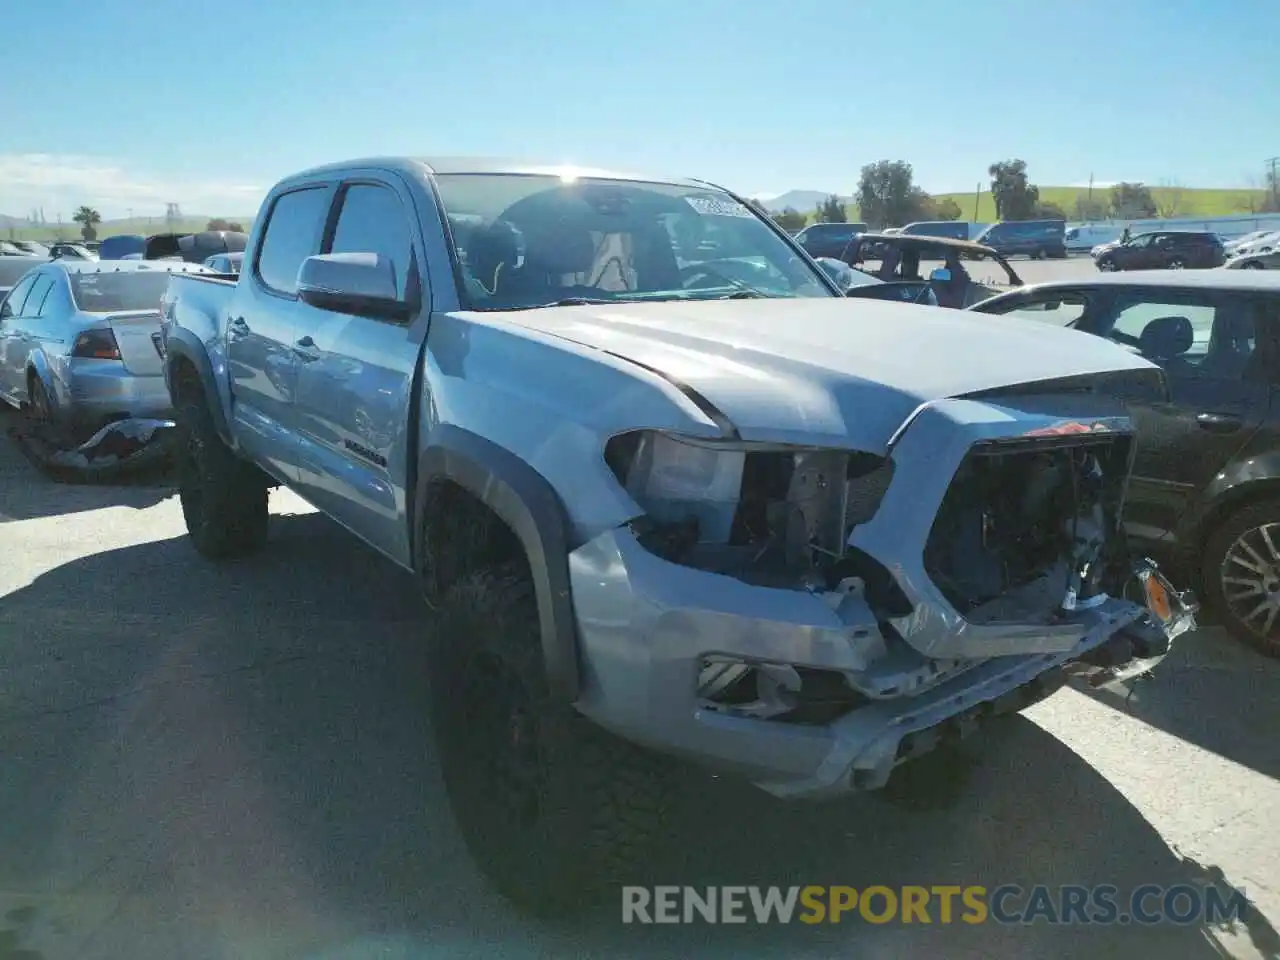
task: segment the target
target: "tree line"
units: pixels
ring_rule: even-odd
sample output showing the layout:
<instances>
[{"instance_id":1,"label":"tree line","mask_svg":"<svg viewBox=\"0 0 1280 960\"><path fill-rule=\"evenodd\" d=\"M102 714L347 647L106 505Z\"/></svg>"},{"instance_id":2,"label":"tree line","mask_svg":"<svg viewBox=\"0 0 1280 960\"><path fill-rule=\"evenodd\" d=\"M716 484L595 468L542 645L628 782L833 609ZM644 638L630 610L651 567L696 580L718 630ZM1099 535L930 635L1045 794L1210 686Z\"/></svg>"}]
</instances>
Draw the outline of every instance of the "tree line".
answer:
<instances>
[{"instance_id":1,"label":"tree line","mask_svg":"<svg viewBox=\"0 0 1280 960\"><path fill-rule=\"evenodd\" d=\"M1111 219L1133 220L1177 217L1181 212L1182 190L1175 185L1164 188L1158 200L1149 186L1139 182L1121 182L1104 191L1080 191L1068 212L1058 203L1041 200L1039 187L1029 181L1026 162L1017 158L994 162L989 166L990 188L998 220L1065 219L1092 221ZM916 221L959 220L964 215L959 205L949 197L935 198L915 184L912 164L899 160L882 160L863 165L853 205L857 219L873 229L897 227ZM792 232L811 222L849 223L850 209L834 194L822 201L811 215L790 207L771 215L780 226ZM1265 207L1280 207L1276 182L1269 173Z\"/></svg>"}]
</instances>

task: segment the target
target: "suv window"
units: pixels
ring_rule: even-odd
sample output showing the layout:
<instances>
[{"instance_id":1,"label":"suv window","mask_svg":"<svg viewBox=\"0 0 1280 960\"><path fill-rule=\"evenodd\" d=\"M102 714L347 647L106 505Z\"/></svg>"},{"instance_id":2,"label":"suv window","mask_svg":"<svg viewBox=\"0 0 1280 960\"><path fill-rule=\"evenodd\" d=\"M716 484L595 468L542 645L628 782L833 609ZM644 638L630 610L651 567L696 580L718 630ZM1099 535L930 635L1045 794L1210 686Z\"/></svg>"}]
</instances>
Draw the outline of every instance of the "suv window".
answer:
<instances>
[{"instance_id":1,"label":"suv window","mask_svg":"<svg viewBox=\"0 0 1280 960\"><path fill-rule=\"evenodd\" d=\"M29 292L36 279L35 275L24 279L12 289L0 310L0 319L12 316L19 315Z\"/></svg>"},{"instance_id":2,"label":"suv window","mask_svg":"<svg viewBox=\"0 0 1280 960\"><path fill-rule=\"evenodd\" d=\"M406 279L411 261L412 248L408 220L403 205L395 192L385 186L357 183L348 186L343 192L340 211L328 253L375 253L390 260L393 266L400 296L404 298Z\"/></svg>"},{"instance_id":3,"label":"suv window","mask_svg":"<svg viewBox=\"0 0 1280 960\"><path fill-rule=\"evenodd\" d=\"M275 292L293 295L297 288L297 273L304 259L317 251L318 241L321 224L328 211L328 187L308 187L281 194L275 201L268 216L265 234L257 257L256 270L261 281Z\"/></svg>"},{"instance_id":4,"label":"suv window","mask_svg":"<svg viewBox=\"0 0 1280 960\"><path fill-rule=\"evenodd\" d=\"M1099 332L1122 345L1140 352L1170 372L1216 378L1239 379L1251 361L1255 345L1254 334L1255 316L1264 304L1258 297L1192 292L1153 291L1142 294L1127 294L1117 299L1112 315L1101 324Z\"/></svg>"}]
</instances>

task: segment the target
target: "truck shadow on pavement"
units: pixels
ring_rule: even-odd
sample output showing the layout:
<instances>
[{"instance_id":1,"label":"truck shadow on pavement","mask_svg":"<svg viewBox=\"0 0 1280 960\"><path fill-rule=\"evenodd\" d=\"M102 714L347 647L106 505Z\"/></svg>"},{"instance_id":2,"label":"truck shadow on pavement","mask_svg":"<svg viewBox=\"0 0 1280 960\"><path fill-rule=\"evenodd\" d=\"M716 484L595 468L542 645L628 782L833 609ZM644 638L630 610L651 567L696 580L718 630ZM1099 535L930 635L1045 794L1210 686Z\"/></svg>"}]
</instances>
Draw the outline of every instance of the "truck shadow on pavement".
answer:
<instances>
[{"instance_id":1,"label":"truck shadow on pavement","mask_svg":"<svg viewBox=\"0 0 1280 960\"><path fill-rule=\"evenodd\" d=\"M263 556L219 568L199 560L182 537L92 555L55 569L0 600L0 913L24 919L0 939L42 957L185 957L271 955L358 956L658 957L851 956L1204 958L1222 956L1201 927L870 924L857 919L826 926L623 926L617 904L560 924L532 923L493 896L458 839L436 771L424 705L423 611L410 578L378 558L319 515L274 517L273 543ZM1060 741L1020 716L958 752L914 769L895 793L818 805L789 804L702 773L687 775L668 840L639 882L673 884L1116 885L1222 882L1208 870L1180 859L1122 795ZM1278 955L1276 932L1255 908L1237 932L1266 956Z\"/></svg>"},{"instance_id":2,"label":"truck shadow on pavement","mask_svg":"<svg viewBox=\"0 0 1280 960\"><path fill-rule=\"evenodd\" d=\"M1090 693L1100 702L1130 714L1148 724L1272 778L1280 779L1280 697L1280 662L1266 658L1233 639L1221 628L1207 627L1180 641L1167 660L1133 688L1132 697L1116 691L1098 691Z\"/></svg>"}]
</instances>

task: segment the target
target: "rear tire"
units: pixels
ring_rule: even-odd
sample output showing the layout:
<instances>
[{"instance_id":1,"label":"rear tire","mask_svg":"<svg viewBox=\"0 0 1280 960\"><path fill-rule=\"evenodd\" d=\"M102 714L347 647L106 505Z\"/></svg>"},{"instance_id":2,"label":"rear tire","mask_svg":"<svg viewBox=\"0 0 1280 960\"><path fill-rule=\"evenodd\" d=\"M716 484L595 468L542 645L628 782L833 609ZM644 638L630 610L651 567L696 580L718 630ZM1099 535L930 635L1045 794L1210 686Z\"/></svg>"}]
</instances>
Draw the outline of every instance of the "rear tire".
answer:
<instances>
[{"instance_id":1,"label":"rear tire","mask_svg":"<svg viewBox=\"0 0 1280 960\"><path fill-rule=\"evenodd\" d=\"M534 587L527 573L514 567L474 573L453 585L436 607L430 643L430 676L432 721L448 796L459 828L475 861L505 898L538 916L565 913L594 903L604 893L616 894L616 884L637 883L635 872L650 844L663 832L667 779L659 759L604 731L552 695L545 676Z\"/></svg>"},{"instance_id":2,"label":"rear tire","mask_svg":"<svg viewBox=\"0 0 1280 960\"><path fill-rule=\"evenodd\" d=\"M1221 619L1222 625L1237 639L1270 657L1280 657L1280 500L1270 499L1247 505L1223 520L1207 539L1204 552L1202 579L1208 604ZM1270 613L1272 603L1276 608L1274 615ZM1249 615L1257 607L1260 613Z\"/></svg>"},{"instance_id":3,"label":"rear tire","mask_svg":"<svg viewBox=\"0 0 1280 960\"><path fill-rule=\"evenodd\" d=\"M264 476L256 467L237 456L219 436L200 390L188 389L177 404L175 420L179 431L179 442L176 453L179 481L179 494L189 536L197 552L208 559L223 560L246 556L262 549L268 537L268 485Z\"/></svg>"},{"instance_id":4,"label":"rear tire","mask_svg":"<svg viewBox=\"0 0 1280 960\"><path fill-rule=\"evenodd\" d=\"M1177 270L1181 270L1186 268L1186 261L1181 257L1172 257L1168 263L1168 269Z\"/></svg>"},{"instance_id":5,"label":"rear tire","mask_svg":"<svg viewBox=\"0 0 1280 960\"><path fill-rule=\"evenodd\" d=\"M50 425L53 420L53 410L51 401L40 376L33 371L28 374L28 416L37 423L44 425Z\"/></svg>"}]
</instances>

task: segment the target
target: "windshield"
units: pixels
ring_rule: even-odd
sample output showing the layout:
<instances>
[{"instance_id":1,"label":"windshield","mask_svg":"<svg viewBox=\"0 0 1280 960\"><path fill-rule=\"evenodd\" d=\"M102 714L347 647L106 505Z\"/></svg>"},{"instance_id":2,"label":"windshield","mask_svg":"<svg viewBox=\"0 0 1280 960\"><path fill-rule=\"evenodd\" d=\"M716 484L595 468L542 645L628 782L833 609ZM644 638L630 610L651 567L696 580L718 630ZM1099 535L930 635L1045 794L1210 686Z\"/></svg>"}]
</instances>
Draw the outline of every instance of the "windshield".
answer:
<instances>
[{"instance_id":1,"label":"windshield","mask_svg":"<svg viewBox=\"0 0 1280 960\"><path fill-rule=\"evenodd\" d=\"M474 310L509 310L579 299L612 302L683 299L712 299L733 296L788 297L831 297L836 295L813 267L748 207L715 188L601 179L566 180L552 175L450 174L436 177L463 281L463 305Z\"/></svg>"},{"instance_id":2,"label":"windshield","mask_svg":"<svg viewBox=\"0 0 1280 960\"><path fill-rule=\"evenodd\" d=\"M87 312L108 312L142 310L158 310L161 298L166 289L171 274L167 271L131 271L115 273L74 273L70 275L70 284L73 298L79 310Z\"/></svg>"}]
</instances>

